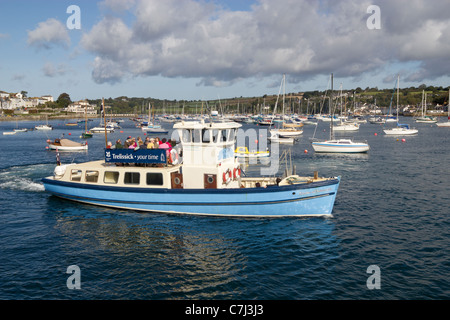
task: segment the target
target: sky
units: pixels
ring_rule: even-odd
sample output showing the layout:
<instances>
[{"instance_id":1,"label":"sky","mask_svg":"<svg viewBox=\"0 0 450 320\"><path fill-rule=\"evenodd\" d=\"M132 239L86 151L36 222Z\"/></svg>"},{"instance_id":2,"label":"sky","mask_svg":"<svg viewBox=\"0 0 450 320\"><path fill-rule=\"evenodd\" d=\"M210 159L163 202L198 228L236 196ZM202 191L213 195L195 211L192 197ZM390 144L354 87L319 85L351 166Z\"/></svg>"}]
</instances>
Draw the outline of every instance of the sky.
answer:
<instances>
[{"instance_id":1,"label":"sky","mask_svg":"<svg viewBox=\"0 0 450 320\"><path fill-rule=\"evenodd\" d=\"M446 87L450 85L450 0L371 0L367 1L329 0L93 0L0 0L0 90L8 92L27 91L29 97L52 94L55 99L63 92L68 93L73 101L124 96L177 100L210 100L279 94L283 74L286 74L286 93L329 89L330 73L334 74L334 88L348 90L360 87L394 88L396 79L400 74L400 87L418 86L422 84Z\"/></svg>"}]
</instances>

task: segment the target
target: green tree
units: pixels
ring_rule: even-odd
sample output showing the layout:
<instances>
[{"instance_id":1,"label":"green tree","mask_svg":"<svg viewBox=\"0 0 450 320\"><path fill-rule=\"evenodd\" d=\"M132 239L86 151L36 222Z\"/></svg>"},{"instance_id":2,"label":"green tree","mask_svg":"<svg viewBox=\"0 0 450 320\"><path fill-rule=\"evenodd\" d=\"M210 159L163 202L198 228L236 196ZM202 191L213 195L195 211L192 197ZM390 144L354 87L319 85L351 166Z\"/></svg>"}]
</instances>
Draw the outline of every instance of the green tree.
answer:
<instances>
[{"instance_id":1,"label":"green tree","mask_svg":"<svg viewBox=\"0 0 450 320\"><path fill-rule=\"evenodd\" d=\"M65 93L61 93L63 94L60 94L56 102L58 106L58 108L65 108L70 104L73 102L71 100L69 94Z\"/></svg>"}]
</instances>

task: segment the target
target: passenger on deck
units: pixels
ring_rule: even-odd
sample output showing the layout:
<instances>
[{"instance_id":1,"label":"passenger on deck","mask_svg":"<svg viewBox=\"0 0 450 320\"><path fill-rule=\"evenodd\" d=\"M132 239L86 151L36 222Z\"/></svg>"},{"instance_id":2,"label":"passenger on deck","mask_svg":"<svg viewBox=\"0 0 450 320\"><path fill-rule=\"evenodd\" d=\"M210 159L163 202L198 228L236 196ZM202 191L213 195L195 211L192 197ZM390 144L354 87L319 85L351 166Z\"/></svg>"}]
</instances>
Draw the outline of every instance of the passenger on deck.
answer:
<instances>
[{"instance_id":1,"label":"passenger on deck","mask_svg":"<svg viewBox=\"0 0 450 320\"><path fill-rule=\"evenodd\" d=\"M148 143L147 144L147 149L155 149L155 140L154 138L150 138Z\"/></svg>"},{"instance_id":2,"label":"passenger on deck","mask_svg":"<svg viewBox=\"0 0 450 320\"><path fill-rule=\"evenodd\" d=\"M118 149L123 149L123 146L121 142L121 139L119 139L116 141L115 148Z\"/></svg>"},{"instance_id":3,"label":"passenger on deck","mask_svg":"<svg viewBox=\"0 0 450 320\"><path fill-rule=\"evenodd\" d=\"M124 145L124 149L128 149L131 143L131 136L128 136L128 137L125 142Z\"/></svg>"},{"instance_id":4,"label":"passenger on deck","mask_svg":"<svg viewBox=\"0 0 450 320\"><path fill-rule=\"evenodd\" d=\"M129 146L128 149L133 149L137 147L136 139L134 138L133 139L132 137L131 142Z\"/></svg>"},{"instance_id":5,"label":"passenger on deck","mask_svg":"<svg viewBox=\"0 0 450 320\"><path fill-rule=\"evenodd\" d=\"M168 143L167 145L166 138L164 138L163 137L162 142L159 146L160 149L165 149L166 151L166 157L169 157L169 149L170 147Z\"/></svg>"},{"instance_id":6,"label":"passenger on deck","mask_svg":"<svg viewBox=\"0 0 450 320\"><path fill-rule=\"evenodd\" d=\"M145 149L147 148L142 139L140 138L142 137L138 137L138 145L140 149Z\"/></svg>"}]
</instances>

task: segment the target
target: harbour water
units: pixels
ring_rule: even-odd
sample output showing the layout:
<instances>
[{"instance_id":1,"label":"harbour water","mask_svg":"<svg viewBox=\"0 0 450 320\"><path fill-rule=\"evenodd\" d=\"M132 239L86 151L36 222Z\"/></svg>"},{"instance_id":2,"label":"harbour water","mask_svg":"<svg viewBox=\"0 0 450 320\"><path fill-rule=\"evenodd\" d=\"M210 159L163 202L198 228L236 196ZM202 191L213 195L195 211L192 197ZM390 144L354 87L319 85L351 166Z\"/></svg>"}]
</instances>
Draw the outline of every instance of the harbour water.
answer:
<instances>
[{"instance_id":1,"label":"harbour water","mask_svg":"<svg viewBox=\"0 0 450 320\"><path fill-rule=\"evenodd\" d=\"M314 126L305 125L303 135L294 146L280 146L281 151L290 147L298 173L312 174L316 170L323 176L342 176L332 218L300 218L246 219L135 212L79 204L57 198L46 193L39 179L52 174L55 164L55 152L46 150L46 140L58 138L64 133L65 137L78 141L84 126L69 127L60 120L49 122L56 130L18 133L12 136L0 135L0 174L0 299L103 299L198 300L220 299L257 300L312 300L373 299L377 300L450 299L449 269L450 225L450 128L441 128L428 124L412 124L420 130L416 136L396 137L384 135L380 125L362 124L359 131L345 135L367 140L372 149L366 154L345 155L333 154L315 154L308 139L313 136ZM105 138L102 133L88 140L88 152L60 152L62 163L81 162L102 158ZM127 119L122 128L109 135L111 141L129 136L145 136ZM80 289L69 289L67 267L77 265L80 271ZM320 123L315 137L328 137L328 125ZM378 267L377 289L368 285L373 277L370 266ZM0 132L9 131L16 127L16 122L0 122ZM245 168L248 174L260 170L261 165L251 165ZM18 122L19 127L34 127L38 122ZM261 129L255 125L245 125L244 128ZM401 122L412 123L413 118L406 118Z\"/></svg>"}]
</instances>

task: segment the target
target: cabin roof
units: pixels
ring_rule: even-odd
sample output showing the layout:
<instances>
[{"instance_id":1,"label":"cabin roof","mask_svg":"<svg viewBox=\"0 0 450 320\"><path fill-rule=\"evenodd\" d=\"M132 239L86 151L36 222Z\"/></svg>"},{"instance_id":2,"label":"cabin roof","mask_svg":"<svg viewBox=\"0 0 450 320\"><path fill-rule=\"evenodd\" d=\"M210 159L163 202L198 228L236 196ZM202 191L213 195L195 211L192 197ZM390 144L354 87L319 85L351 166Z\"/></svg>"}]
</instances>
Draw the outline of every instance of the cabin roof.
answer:
<instances>
[{"instance_id":1,"label":"cabin roof","mask_svg":"<svg viewBox=\"0 0 450 320\"><path fill-rule=\"evenodd\" d=\"M234 122L214 122L208 123L195 121L191 121L187 122L182 121L175 124L174 124L173 128L176 129L205 129L209 128L214 129L227 129L240 128L242 125L238 123Z\"/></svg>"}]
</instances>

